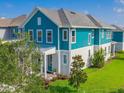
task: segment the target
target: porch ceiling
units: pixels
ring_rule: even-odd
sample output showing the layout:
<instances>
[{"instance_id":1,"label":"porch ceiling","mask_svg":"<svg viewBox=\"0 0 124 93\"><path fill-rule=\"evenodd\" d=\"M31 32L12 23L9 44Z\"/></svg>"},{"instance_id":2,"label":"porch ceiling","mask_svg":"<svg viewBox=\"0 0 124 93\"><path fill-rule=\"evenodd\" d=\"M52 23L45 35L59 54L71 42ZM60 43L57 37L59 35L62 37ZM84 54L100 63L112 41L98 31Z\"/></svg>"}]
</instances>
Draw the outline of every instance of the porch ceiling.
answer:
<instances>
[{"instance_id":1,"label":"porch ceiling","mask_svg":"<svg viewBox=\"0 0 124 93\"><path fill-rule=\"evenodd\" d=\"M50 47L48 48L41 48L40 50L43 54L48 55L55 54L56 52L56 48L54 47Z\"/></svg>"}]
</instances>

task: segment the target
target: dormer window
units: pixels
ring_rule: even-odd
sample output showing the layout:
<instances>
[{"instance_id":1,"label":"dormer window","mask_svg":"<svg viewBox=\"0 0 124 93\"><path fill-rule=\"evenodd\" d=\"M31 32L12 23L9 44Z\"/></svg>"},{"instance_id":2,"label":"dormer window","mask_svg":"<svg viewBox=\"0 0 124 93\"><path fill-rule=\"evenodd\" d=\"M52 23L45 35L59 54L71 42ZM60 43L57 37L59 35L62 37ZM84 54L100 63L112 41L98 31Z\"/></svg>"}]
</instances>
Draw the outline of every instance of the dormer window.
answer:
<instances>
[{"instance_id":1,"label":"dormer window","mask_svg":"<svg viewBox=\"0 0 124 93\"><path fill-rule=\"evenodd\" d=\"M38 25L41 25L41 17L38 17L37 20Z\"/></svg>"}]
</instances>

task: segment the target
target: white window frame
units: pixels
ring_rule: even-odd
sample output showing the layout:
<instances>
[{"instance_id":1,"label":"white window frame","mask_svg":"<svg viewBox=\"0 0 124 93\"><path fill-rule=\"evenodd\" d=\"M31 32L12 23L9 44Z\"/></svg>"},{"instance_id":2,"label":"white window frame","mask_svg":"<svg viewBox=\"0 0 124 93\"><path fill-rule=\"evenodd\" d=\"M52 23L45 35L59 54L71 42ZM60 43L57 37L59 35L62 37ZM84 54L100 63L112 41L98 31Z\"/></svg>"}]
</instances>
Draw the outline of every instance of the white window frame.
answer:
<instances>
[{"instance_id":1,"label":"white window frame","mask_svg":"<svg viewBox=\"0 0 124 93\"><path fill-rule=\"evenodd\" d=\"M46 43L53 43L53 30L51 29L47 29L46 32ZM51 42L49 42L47 36L48 36L48 32L51 32Z\"/></svg>"},{"instance_id":2,"label":"white window frame","mask_svg":"<svg viewBox=\"0 0 124 93\"><path fill-rule=\"evenodd\" d=\"M76 43L76 29L71 29L71 42L72 44ZM75 41L73 43L72 38L72 31L75 31Z\"/></svg>"},{"instance_id":3,"label":"white window frame","mask_svg":"<svg viewBox=\"0 0 124 93\"><path fill-rule=\"evenodd\" d=\"M64 41L68 41L68 33L68 29L63 29L62 34L62 40ZM65 35L64 32L66 32L67 34L66 38L67 37L65 40L64 35Z\"/></svg>"},{"instance_id":4,"label":"white window frame","mask_svg":"<svg viewBox=\"0 0 124 93\"><path fill-rule=\"evenodd\" d=\"M30 29L28 31L29 34L31 34L29 33L30 32L32 31L32 40L30 40L30 38L29 39L30 42L34 40L34 32L33 29ZM29 36L30 37L30 36Z\"/></svg>"},{"instance_id":5,"label":"white window frame","mask_svg":"<svg viewBox=\"0 0 124 93\"><path fill-rule=\"evenodd\" d=\"M92 37L91 33L88 33L88 45L90 45L92 41Z\"/></svg>"},{"instance_id":6,"label":"white window frame","mask_svg":"<svg viewBox=\"0 0 124 93\"><path fill-rule=\"evenodd\" d=\"M41 43L42 41L43 43L43 33L42 29L37 29L37 42ZM38 41L38 32L41 32L41 41Z\"/></svg>"},{"instance_id":7,"label":"white window frame","mask_svg":"<svg viewBox=\"0 0 124 93\"><path fill-rule=\"evenodd\" d=\"M68 54L64 53L62 56L62 61L63 65L67 65L68 65ZM64 57L65 55L67 59L66 62L67 60L66 64L64 62Z\"/></svg>"},{"instance_id":8,"label":"white window frame","mask_svg":"<svg viewBox=\"0 0 124 93\"><path fill-rule=\"evenodd\" d=\"M41 25L41 21L42 21L41 17L38 17L37 20L37 24L40 25Z\"/></svg>"}]
</instances>

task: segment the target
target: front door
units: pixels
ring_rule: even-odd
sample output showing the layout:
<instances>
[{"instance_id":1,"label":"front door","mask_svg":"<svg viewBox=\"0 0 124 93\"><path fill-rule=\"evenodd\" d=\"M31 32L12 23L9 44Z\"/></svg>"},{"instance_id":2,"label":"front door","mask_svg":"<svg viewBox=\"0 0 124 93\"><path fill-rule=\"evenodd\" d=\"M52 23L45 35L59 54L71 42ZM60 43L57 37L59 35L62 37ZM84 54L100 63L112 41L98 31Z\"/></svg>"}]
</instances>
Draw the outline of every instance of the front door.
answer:
<instances>
[{"instance_id":1,"label":"front door","mask_svg":"<svg viewBox=\"0 0 124 93\"><path fill-rule=\"evenodd\" d=\"M52 72L52 55L48 55L47 61L48 63L48 72Z\"/></svg>"}]
</instances>

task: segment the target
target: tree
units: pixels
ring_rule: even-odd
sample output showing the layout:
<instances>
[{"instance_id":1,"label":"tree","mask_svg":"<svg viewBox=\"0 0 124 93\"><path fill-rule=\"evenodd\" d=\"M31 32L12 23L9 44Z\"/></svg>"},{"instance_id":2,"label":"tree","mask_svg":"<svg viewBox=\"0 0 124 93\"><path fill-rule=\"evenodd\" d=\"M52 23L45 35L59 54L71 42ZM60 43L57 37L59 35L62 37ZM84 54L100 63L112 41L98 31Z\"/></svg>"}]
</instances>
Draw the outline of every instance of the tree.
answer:
<instances>
[{"instance_id":1,"label":"tree","mask_svg":"<svg viewBox=\"0 0 124 93\"><path fill-rule=\"evenodd\" d=\"M13 44L9 43L6 43L2 44L1 42L0 49L0 77L1 75L0 79L0 83L10 84L11 82L11 84L16 82L18 79L20 72L19 74L20 70L19 68L18 70L17 64L18 66L17 57L17 56L14 50Z\"/></svg>"},{"instance_id":2,"label":"tree","mask_svg":"<svg viewBox=\"0 0 124 93\"><path fill-rule=\"evenodd\" d=\"M70 85L76 88L77 90L79 88L81 83L85 83L87 79L87 74L83 71L82 67L83 68L85 63L84 63L82 58L80 55L73 57L74 62L73 60L72 65L71 72L69 80L69 85Z\"/></svg>"},{"instance_id":3,"label":"tree","mask_svg":"<svg viewBox=\"0 0 124 93\"><path fill-rule=\"evenodd\" d=\"M30 93L34 93L33 90L36 93L37 89L36 87L40 88L39 89L38 91L44 90L43 89L44 84L40 82L42 82L41 74L38 73L41 73L39 69L41 68L42 60L42 55L39 49L39 47L34 41L30 42L28 42L28 37L24 37L26 38L20 39L20 41L8 43L0 44L0 77L0 83L4 84L15 85L17 87L18 93L28 93L26 92L30 87Z\"/></svg>"},{"instance_id":4,"label":"tree","mask_svg":"<svg viewBox=\"0 0 124 93\"><path fill-rule=\"evenodd\" d=\"M94 55L91 59L93 66L97 68L102 68L103 67L105 62L103 61L105 61L104 58L104 53L103 49L99 49L101 50L95 51Z\"/></svg>"}]
</instances>

